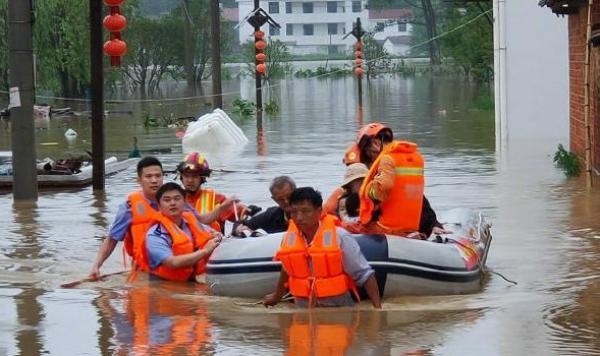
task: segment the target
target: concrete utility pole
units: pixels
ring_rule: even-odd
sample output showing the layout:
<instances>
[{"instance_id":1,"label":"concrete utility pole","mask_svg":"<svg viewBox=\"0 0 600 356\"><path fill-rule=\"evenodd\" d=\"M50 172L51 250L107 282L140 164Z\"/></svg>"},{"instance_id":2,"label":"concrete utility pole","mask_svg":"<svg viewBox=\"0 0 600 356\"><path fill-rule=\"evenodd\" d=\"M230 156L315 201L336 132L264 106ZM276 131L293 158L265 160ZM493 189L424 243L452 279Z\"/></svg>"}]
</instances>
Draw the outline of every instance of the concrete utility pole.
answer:
<instances>
[{"instance_id":1,"label":"concrete utility pole","mask_svg":"<svg viewBox=\"0 0 600 356\"><path fill-rule=\"evenodd\" d=\"M15 201L36 201L38 196L37 183L36 152L33 117L34 91L33 57L32 42L32 14L31 1L21 1L8 1L9 65L10 109L12 152L13 182L13 197Z\"/></svg>"},{"instance_id":2,"label":"concrete utility pole","mask_svg":"<svg viewBox=\"0 0 600 356\"><path fill-rule=\"evenodd\" d=\"M360 107L362 107L363 103L362 101L363 97L362 92L362 74L361 76L357 76L358 96L358 102ZM358 17L356 23L356 34L357 42L362 43L362 29L360 17Z\"/></svg>"},{"instance_id":3,"label":"concrete utility pole","mask_svg":"<svg viewBox=\"0 0 600 356\"><path fill-rule=\"evenodd\" d=\"M213 109L222 108L223 105L222 100L221 69L220 42L220 15L219 0L210 0L211 26L211 38L212 50L211 54L212 64L212 82L213 104Z\"/></svg>"},{"instance_id":4,"label":"concrete utility pole","mask_svg":"<svg viewBox=\"0 0 600 356\"><path fill-rule=\"evenodd\" d=\"M104 87L103 62L103 42L102 19L103 11L102 0L89 0L90 40L91 94L92 102L91 101L92 139L92 165L93 169L92 182L94 190L104 190L105 186L105 176L104 153L105 148L104 139L104 107L103 103L104 99L103 91Z\"/></svg>"}]
</instances>

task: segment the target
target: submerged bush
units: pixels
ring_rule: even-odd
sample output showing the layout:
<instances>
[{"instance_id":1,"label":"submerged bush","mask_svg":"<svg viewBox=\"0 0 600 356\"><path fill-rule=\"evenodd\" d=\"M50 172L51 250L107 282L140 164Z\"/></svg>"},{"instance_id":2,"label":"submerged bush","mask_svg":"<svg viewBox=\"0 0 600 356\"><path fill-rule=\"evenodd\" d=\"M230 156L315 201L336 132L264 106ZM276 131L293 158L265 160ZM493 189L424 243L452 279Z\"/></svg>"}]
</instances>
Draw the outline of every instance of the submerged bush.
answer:
<instances>
[{"instance_id":1,"label":"submerged bush","mask_svg":"<svg viewBox=\"0 0 600 356\"><path fill-rule=\"evenodd\" d=\"M564 148L562 144L558 144L558 149L554 156L553 161L557 167L563 170L567 177L579 176L580 172L580 168L578 156L573 153L568 151Z\"/></svg>"}]
</instances>

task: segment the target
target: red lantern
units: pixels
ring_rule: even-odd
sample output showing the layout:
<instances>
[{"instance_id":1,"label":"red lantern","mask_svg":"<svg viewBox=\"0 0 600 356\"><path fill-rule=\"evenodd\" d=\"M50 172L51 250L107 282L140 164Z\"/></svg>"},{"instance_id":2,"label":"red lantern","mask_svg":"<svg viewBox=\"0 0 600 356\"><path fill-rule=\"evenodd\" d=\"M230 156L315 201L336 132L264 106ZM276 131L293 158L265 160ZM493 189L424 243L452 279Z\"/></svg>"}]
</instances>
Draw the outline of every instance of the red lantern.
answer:
<instances>
[{"instance_id":1,"label":"red lantern","mask_svg":"<svg viewBox=\"0 0 600 356\"><path fill-rule=\"evenodd\" d=\"M259 30L257 31L255 31L255 38L259 40L262 40L264 38L265 34L263 31Z\"/></svg>"},{"instance_id":2,"label":"red lantern","mask_svg":"<svg viewBox=\"0 0 600 356\"><path fill-rule=\"evenodd\" d=\"M126 26L126 18L123 16L119 14L112 14L106 16L103 21L103 24L107 31L112 32L119 32L124 30Z\"/></svg>"},{"instance_id":3,"label":"red lantern","mask_svg":"<svg viewBox=\"0 0 600 356\"><path fill-rule=\"evenodd\" d=\"M104 0L104 4L109 7L119 6L125 1L123 0Z\"/></svg>"},{"instance_id":4,"label":"red lantern","mask_svg":"<svg viewBox=\"0 0 600 356\"><path fill-rule=\"evenodd\" d=\"M363 53L362 52L357 50L356 52L355 50L355 58L361 58L363 57Z\"/></svg>"},{"instance_id":5,"label":"red lantern","mask_svg":"<svg viewBox=\"0 0 600 356\"><path fill-rule=\"evenodd\" d=\"M358 41L355 44L355 50L357 51L361 51L362 49L362 42Z\"/></svg>"},{"instance_id":6,"label":"red lantern","mask_svg":"<svg viewBox=\"0 0 600 356\"><path fill-rule=\"evenodd\" d=\"M355 70L355 74L357 77L361 77L363 75L364 71L361 67L357 67Z\"/></svg>"},{"instance_id":7,"label":"red lantern","mask_svg":"<svg viewBox=\"0 0 600 356\"><path fill-rule=\"evenodd\" d=\"M361 58L356 58L354 62L355 62L356 66L360 67L362 65L363 61Z\"/></svg>"},{"instance_id":8,"label":"red lantern","mask_svg":"<svg viewBox=\"0 0 600 356\"><path fill-rule=\"evenodd\" d=\"M255 43L255 45L256 49L260 51L264 50L267 46L267 43L265 41L261 40L260 40Z\"/></svg>"},{"instance_id":9,"label":"red lantern","mask_svg":"<svg viewBox=\"0 0 600 356\"><path fill-rule=\"evenodd\" d=\"M256 60L259 62L264 62L266 59L266 55L263 53L260 53L256 54Z\"/></svg>"},{"instance_id":10,"label":"red lantern","mask_svg":"<svg viewBox=\"0 0 600 356\"><path fill-rule=\"evenodd\" d=\"M256 66L256 72L262 75L264 75L266 71L266 65L263 63L261 63Z\"/></svg>"},{"instance_id":11,"label":"red lantern","mask_svg":"<svg viewBox=\"0 0 600 356\"><path fill-rule=\"evenodd\" d=\"M125 42L119 39L115 38L105 42L104 47L104 53L109 56L114 57L120 57L124 55L127 49L127 46Z\"/></svg>"}]
</instances>

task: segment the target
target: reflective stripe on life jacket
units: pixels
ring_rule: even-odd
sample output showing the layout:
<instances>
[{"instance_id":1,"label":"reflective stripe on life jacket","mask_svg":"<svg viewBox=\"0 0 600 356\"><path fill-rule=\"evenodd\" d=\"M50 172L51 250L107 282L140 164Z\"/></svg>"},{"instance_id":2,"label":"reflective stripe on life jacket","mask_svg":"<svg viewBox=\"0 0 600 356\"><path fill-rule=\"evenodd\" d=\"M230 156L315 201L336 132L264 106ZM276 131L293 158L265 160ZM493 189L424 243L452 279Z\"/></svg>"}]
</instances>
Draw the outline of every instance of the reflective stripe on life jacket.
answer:
<instances>
[{"instance_id":1,"label":"reflective stripe on life jacket","mask_svg":"<svg viewBox=\"0 0 600 356\"><path fill-rule=\"evenodd\" d=\"M188 226L192 234L191 238L184 231L171 220L163 215L159 213L158 221L168 232L172 240L172 251L175 256L191 253L203 247L211 237L209 232L202 230L193 214L185 211L182 215L184 221ZM199 274L204 273L206 264L209 256L206 256L197 263L195 268L191 266L187 267L174 268L170 268L162 264L155 269L150 272L164 279L178 281L188 281L194 274Z\"/></svg>"},{"instance_id":2,"label":"reflective stripe on life jacket","mask_svg":"<svg viewBox=\"0 0 600 356\"><path fill-rule=\"evenodd\" d=\"M424 187L424 159L417 150L417 145L411 142L403 141L394 141L386 146L383 151L374 162L360 189L360 221L364 226L374 221L386 233L397 233L418 231L422 210ZM376 206L372 195L371 184L378 172L381 159L387 155L394 161L395 171L394 185L387 199ZM377 219L374 215L377 207L380 211Z\"/></svg>"},{"instance_id":3,"label":"reflective stripe on life jacket","mask_svg":"<svg viewBox=\"0 0 600 356\"><path fill-rule=\"evenodd\" d=\"M155 222L158 211L152 207L141 191L128 194L128 202L131 210L132 218L130 226L124 240L125 250L133 259L138 268L144 271L148 271L149 269L147 254L145 243L146 235L151 225Z\"/></svg>"},{"instance_id":4,"label":"reflective stripe on life jacket","mask_svg":"<svg viewBox=\"0 0 600 356\"><path fill-rule=\"evenodd\" d=\"M216 191L209 189L200 189L198 195L197 193L195 204L193 205L195 210L200 214L204 214L212 212L218 205L216 197ZM217 220L208 225L217 231L221 231L221 225Z\"/></svg>"},{"instance_id":5,"label":"reflective stripe on life jacket","mask_svg":"<svg viewBox=\"0 0 600 356\"><path fill-rule=\"evenodd\" d=\"M309 247L294 222L290 220L287 232L283 238L281 246L276 255L275 259L280 261L289 277L288 281L290 292L294 297L308 298L315 297L319 298L339 296L353 289L353 281L344 273L342 261L342 251L338 245L336 229L336 220L333 216L327 215L321 219L320 225Z\"/></svg>"}]
</instances>

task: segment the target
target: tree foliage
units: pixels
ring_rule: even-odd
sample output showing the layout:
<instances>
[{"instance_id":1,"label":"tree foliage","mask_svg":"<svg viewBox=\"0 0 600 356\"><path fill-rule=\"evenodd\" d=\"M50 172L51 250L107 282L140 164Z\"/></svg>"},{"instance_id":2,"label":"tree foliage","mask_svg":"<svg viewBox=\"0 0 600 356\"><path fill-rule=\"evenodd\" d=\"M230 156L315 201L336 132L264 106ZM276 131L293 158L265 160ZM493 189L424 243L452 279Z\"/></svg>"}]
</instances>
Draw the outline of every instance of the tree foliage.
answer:
<instances>
[{"instance_id":1,"label":"tree foliage","mask_svg":"<svg viewBox=\"0 0 600 356\"><path fill-rule=\"evenodd\" d=\"M8 29L7 25L8 11L8 0L0 0L0 88L4 89L8 87Z\"/></svg>"},{"instance_id":2,"label":"tree foliage","mask_svg":"<svg viewBox=\"0 0 600 356\"><path fill-rule=\"evenodd\" d=\"M366 70L367 78L382 73L389 72L391 65L390 53L384 48L382 44L378 42L373 38L374 34L372 33L368 33L362 37L364 58L366 62Z\"/></svg>"},{"instance_id":3,"label":"tree foliage","mask_svg":"<svg viewBox=\"0 0 600 356\"><path fill-rule=\"evenodd\" d=\"M34 50L37 56L37 76L38 86L52 91L62 96L73 97L82 96L90 80L89 59L89 40L88 3L80 0L45 0L36 2L34 10L35 21L33 26Z\"/></svg>"},{"instance_id":4,"label":"tree foliage","mask_svg":"<svg viewBox=\"0 0 600 356\"><path fill-rule=\"evenodd\" d=\"M479 81L488 81L492 79L493 75L493 29L491 21L486 16L482 16L475 21L467 25L460 30L449 34L441 39L445 54L452 58L454 63L458 66L462 68L465 74ZM447 31L457 27L491 8L491 4L484 5L464 5L459 8L455 7L449 9L443 26L443 31Z\"/></svg>"},{"instance_id":5,"label":"tree foliage","mask_svg":"<svg viewBox=\"0 0 600 356\"><path fill-rule=\"evenodd\" d=\"M266 56L266 60L265 63L267 67L267 72L265 76L265 80L281 78L291 71L292 67L290 63L291 59L291 55L289 49L282 41L275 39L266 39L267 46L264 52ZM254 41L248 41L243 49L248 63L248 69L250 73L255 73L255 46Z\"/></svg>"}]
</instances>

